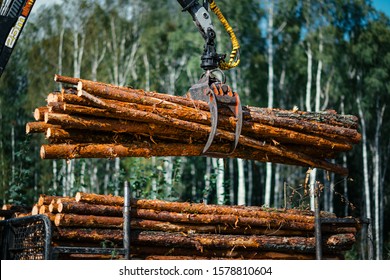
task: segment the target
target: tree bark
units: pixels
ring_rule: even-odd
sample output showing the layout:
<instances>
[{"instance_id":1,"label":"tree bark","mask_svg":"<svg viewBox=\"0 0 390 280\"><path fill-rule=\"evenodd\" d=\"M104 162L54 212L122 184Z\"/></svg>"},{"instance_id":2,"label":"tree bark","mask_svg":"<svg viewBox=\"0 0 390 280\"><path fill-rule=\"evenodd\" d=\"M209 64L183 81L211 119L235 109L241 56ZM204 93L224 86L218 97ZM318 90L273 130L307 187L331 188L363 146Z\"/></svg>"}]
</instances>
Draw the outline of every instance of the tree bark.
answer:
<instances>
[{"instance_id":1,"label":"tree bark","mask_svg":"<svg viewBox=\"0 0 390 280\"><path fill-rule=\"evenodd\" d=\"M102 195L89 193L77 192L75 198L76 202L82 202L90 204L105 205L116 206L123 207L124 203L124 198L120 196L106 195Z\"/></svg>"},{"instance_id":2,"label":"tree bark","mask_svg":"<svg viewBox=\"0 0 390 280\"><path fill-rule=\"evenodd\" d=\"M84 215L105 216L119 217L123 217L123 207L121 206L102 205L86 203L78 202L63 202L58 204L58 213L68 213Z\"/></svg>"},{"instance_id":3,"label":"tree bark","mask_svg":"<svg viewBox=\"0 0 390 280\"><path fill-rule=\"evenodd\" d=\"M94 216L88 215L64 214L56 214L55 221L55 225L58 227L74 227L97 228L123 228L123 218L119 217Z\"/></svg>"}]
</instances>

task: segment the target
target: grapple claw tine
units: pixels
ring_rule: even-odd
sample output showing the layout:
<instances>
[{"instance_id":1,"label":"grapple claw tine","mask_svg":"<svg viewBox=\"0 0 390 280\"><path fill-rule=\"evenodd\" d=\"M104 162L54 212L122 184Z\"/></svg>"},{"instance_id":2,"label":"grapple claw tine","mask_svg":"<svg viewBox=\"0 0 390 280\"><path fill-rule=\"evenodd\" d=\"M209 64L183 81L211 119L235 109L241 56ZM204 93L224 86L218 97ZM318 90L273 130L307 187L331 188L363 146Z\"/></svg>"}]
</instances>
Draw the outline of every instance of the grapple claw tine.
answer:
<instances>
[{"instance_id":1,"label":"grapple claw tine","mask_svg":"<svg viewBox=\"0 0 390 280\"><path fill-rule=\"evenodd\" d=\"M235 95L237 102L236 107L233 113L235 114L236 122L235 133L235 137L233 150L232 153L235 150L238 144L242 129L243 123L242 107L241 104L238 94Z\"/></svg>"},{"instance_id":2,"label":"grapple claw tine","mask_svg":"<svg viewBox=\"0 0 390 280\"><path fill-rule=\"evenodd\" d=\"M207 141L203 149L202 154L212 156L220 156L225 157L234 152L238 144L243 124L242 109L240 99L237 93L233 92L230 87L219 80L215 78L211 78L211 72L207 71L198 82L189 89L190 97L192 99L205 101L209 104L211 128ZM234 135L234 140L231 146L230 152L226 154L222 153L208 152L211 146L217 133L218 121L218 110L219 106L228 107L233 113L236 119L236 123Z\"/></svg>"},{"instance_id":3,"label":"grapple claw tine","mask_svg":"<svg viewBox=\"0 0 390 280\"><path fill-rule=\"evenodd\" d=\"M215 94L215 93L210 90L209 103L211 128L210 135L209 133L208 139L202 152L202 154L206 154L211 146L217 131L218 121L218 109L217 100Z\"/></svg>"}]
</instances>

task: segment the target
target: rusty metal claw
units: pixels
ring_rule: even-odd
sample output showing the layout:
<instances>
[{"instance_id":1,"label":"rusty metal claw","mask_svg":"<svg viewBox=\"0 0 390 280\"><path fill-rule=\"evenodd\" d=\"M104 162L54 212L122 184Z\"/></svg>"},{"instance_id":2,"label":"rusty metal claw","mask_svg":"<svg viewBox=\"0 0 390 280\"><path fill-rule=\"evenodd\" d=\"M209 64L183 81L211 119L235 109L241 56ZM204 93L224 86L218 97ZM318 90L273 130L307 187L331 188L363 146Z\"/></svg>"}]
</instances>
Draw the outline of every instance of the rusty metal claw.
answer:
<instances>
[{"instance_id":1,"label":"rusty metal claw","mask_svg":"<svg viewBox=\"0 0 390 280\"><path fill-rule=\"evenodd\" d=\"M236 118L236 122L234 138L229 154L233 153L238 144L243 124L242 109L241 103L238 94L232 91L230 87L216 78L211 76L211 72L207 71L198 82L189 89L190 98L204 101L209 103L211 128L210 133L202 153L203 155L220 156L226 156L227 154L208 152L212 144L217 133L218 121L218 109L220 106L224 106L230 109Z\"/></svg>"}]
</instances>

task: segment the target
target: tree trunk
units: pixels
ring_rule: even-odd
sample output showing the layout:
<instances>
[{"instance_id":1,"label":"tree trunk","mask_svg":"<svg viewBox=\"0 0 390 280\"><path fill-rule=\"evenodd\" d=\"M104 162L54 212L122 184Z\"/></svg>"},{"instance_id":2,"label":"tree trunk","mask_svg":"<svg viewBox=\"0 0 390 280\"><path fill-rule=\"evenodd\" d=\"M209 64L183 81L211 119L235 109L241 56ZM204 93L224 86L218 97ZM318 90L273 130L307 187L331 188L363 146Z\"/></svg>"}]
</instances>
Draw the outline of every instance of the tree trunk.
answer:
<instances>
[{"instance_id":1,"label":"tree trunk","mask_svg":"<svg viewBox=\"0 0 390 280\"><path fill-rule=\"evenodd\" d=\"M246 205L246 188L245 183L244 164L244 160L242 159L237 159L238 171L238 184L237 203L239 205Z\"/></svg>"},{"instance_id":2,"label":"tree trunk","mask_svg":"<svg viewBox=\"0 0 390 280\"><path fill-rule=\"evenodd\" d=\"M213 158L214 162L215 161L213 165L216 167L217 176L216 185L217 204L220 205L226 204L225 203L225 182L224 175L225 171L224 166L224 160L221 158L217 159Z\"/></svg>"},{"instance_id":3,"label":"tree trunk","mask_svg":"<svg viewBox=\"0 0 390 280\"><path fill-rule=\"evenodd\" d=\"M382 125L384 113L386 108L385 103L380 109L378 96L376 102L377 122L375 132L375 138L373 150L373 178L375 214L375 255L377 260L383 260L383 228L381 222L380 214L383 210L381 207L384 194L380 193L381 185L380 187L381 177L381 157L380 142Z\"/></svg>"}]
</instances>

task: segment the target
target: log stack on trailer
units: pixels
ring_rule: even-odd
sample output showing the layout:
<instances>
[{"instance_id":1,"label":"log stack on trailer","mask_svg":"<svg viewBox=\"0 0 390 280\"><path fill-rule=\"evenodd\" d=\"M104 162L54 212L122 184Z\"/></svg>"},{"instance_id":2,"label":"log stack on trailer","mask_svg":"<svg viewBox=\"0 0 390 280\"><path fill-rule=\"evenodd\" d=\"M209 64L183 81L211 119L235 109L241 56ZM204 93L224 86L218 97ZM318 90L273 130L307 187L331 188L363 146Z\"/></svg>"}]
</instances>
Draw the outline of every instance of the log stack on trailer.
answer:
<instances>
[{"instance_id":1,"label":"log stack on trailer","mask_svg":"<svg viewBox=\"0 0 390 280\"><path fill-rule=\"evenodd\" d=\"M176 202L142 199L131 199L131 216L130 255L136 259L315 259L314 215L313 211L292 209L275 209L250 206L207 205L200 203ZM73 198L56 198L51 213L45 213L53 222L52 246L85 247L112 247L115 254L115 248L123 248L123 208L124 198L119 196L79 193ZM334 221L322 225L324 259L342 259L345 252L351 249L355 242L356 234L360 227L359 221L353 218L337 218L333 213L321 212L321 219ZM113 255L61 253L58 257L65 259L98 259L113 258Z\"/></svg>"}]
</instances>

